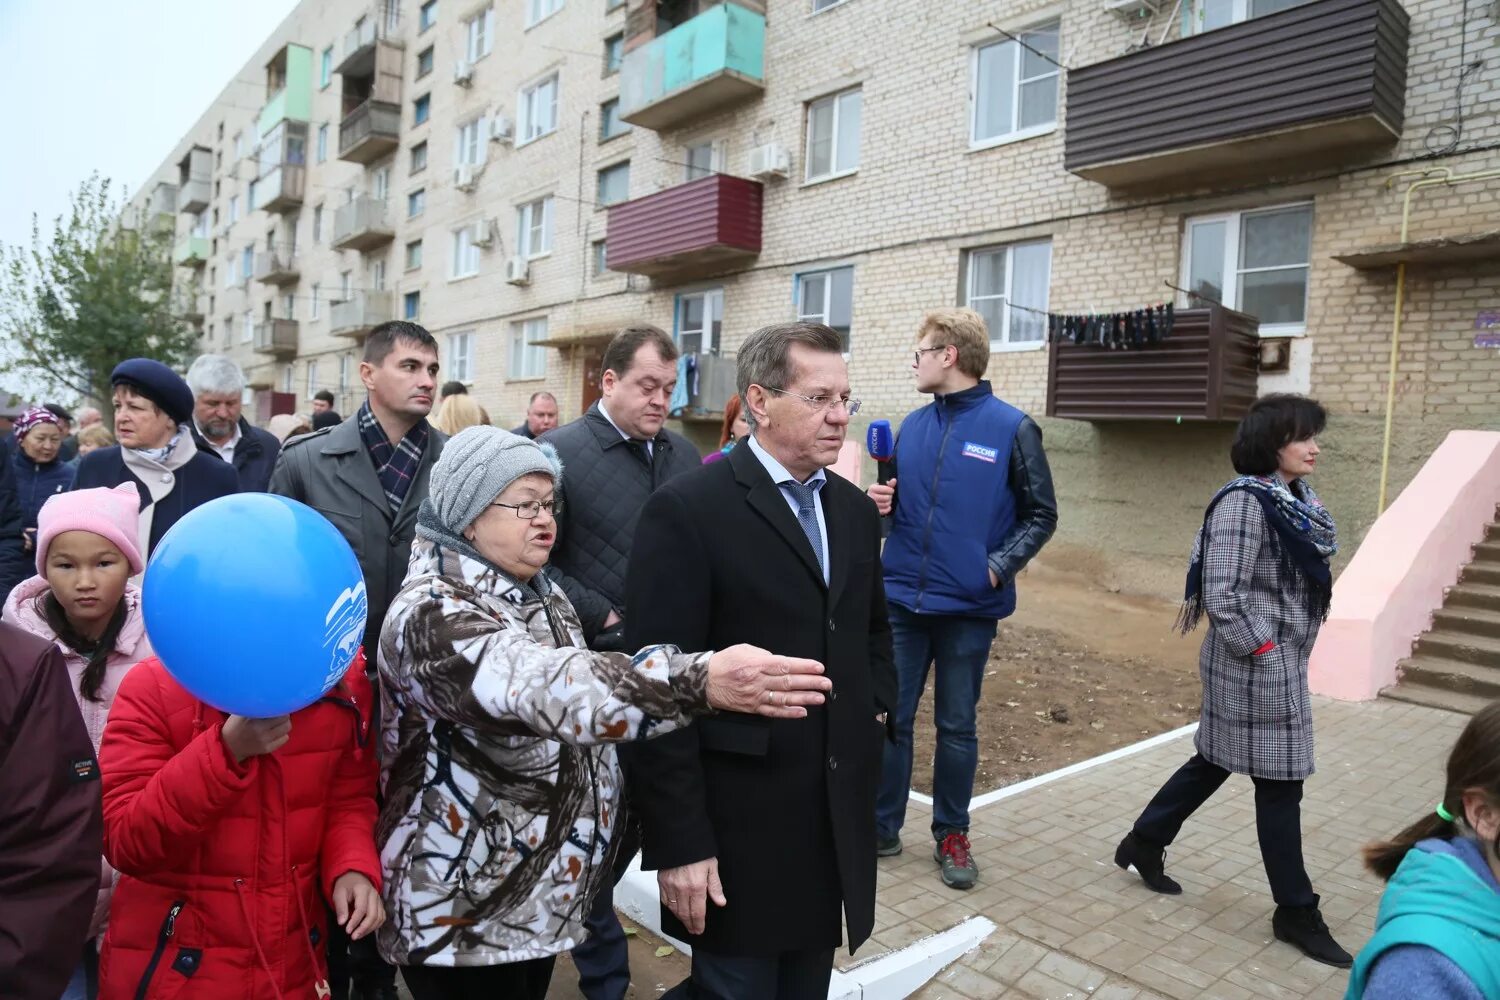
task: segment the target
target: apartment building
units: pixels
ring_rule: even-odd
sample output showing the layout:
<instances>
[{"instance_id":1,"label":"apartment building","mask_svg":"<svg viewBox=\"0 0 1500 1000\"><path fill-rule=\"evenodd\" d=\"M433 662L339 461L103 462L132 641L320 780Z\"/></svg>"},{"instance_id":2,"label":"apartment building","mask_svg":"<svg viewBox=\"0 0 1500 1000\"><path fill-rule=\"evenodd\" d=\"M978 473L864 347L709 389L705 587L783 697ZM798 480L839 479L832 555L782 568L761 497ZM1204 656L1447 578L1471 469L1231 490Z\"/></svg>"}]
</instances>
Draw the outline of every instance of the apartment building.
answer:
<instances>
[{"instance_id":1,"label":"apartment building","mask_svg":"<svg viewBox=\"0 0 1500 1000\"><path fill-rule=\"evenodd\" d=\"M1397 289L1403 301L1392 416L1391 495L1451 428L1500 426L1500 108L1500 10L1468 0L1082 0L921 3L904 0L493 0L309 1L300 5L205 111L140 195L153 211L176 212L182 301L207 350L230 352L252 373L262 416L331 388L348 414L360 399L356 364L362 336L384 319L413 317L439 336L445 375L466 380L499 422L516 422L534 390L553 390L568 418L595 398L602 345L620 324L643 319L671 330L694 361L684 430L705 440L731 386L734 347L759 325L803 316L844 332L861 419L898 419L921 402L908 376L916 322L932 306L970 304L990 321L995 390L1041 419L1057 477L1063 519L1048 557L1125 590L1174 591L1206 497L1227 477L1232 423L1258 391L1310 391L1332 409L1319 487L1353 546L1376 512ZM1171 301L1175 328L1160 344L1073 345L1065 315L1120 329Z\"/></svg>"}]
</instances>

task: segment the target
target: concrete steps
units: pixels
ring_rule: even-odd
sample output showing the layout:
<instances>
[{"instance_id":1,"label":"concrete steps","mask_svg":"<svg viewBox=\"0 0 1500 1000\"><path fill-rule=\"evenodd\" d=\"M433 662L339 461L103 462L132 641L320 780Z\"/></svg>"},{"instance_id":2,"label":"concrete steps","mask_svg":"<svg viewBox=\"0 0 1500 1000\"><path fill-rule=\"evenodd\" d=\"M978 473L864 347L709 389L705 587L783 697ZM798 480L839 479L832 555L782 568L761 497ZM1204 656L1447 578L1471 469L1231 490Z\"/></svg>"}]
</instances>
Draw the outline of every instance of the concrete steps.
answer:
<instances>
[{"instance_id":1,"label":"concrete steps","mask_svg":"<svg viewBox=\"0 0 1500 1000\"><path fill-rule=\"evenodd\" d=\"M1473 547L1473 559L1463 568L1457 584L1448 590L1443 607L1434 612L1431 627L1416 640L1411 656L1398 666L1400 682L1382 692L1382 697L1471 715L1492 700L1500 699L1500 507L1495 520L1486 526L1484 539Z\"/></svg>"}]
</instances>

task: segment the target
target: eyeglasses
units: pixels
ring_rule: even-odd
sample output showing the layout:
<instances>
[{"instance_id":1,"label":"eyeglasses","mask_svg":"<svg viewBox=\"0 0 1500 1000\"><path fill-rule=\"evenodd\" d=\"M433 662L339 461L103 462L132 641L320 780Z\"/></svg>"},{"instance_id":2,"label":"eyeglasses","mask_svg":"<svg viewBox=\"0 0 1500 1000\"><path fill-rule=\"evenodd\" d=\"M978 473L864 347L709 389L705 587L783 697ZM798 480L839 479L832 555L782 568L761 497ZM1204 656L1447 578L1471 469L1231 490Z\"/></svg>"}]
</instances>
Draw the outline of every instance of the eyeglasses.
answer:
<instances>
[{"instance_id":1,"label":"eyeglasses","mask_svg":"<svg viewBox=\"0 0 1500 1000\"><path fill-rule=\"evenodd\" d=\"M535 520L544 510L551 516L559 516L563 507L562 499L554 499L547 501L528 501L518 504L511 504L499 502L494 502L492 506L502 507L514 510L518 518L525 520Z\"/></svg>"},{"instance_id":2,"label":"eyeglasses","mask_svg":"<svg viewBox=\"0 0 1500 1000\"><path fill-rule=\"evenodd\" d=\"M810 397L772 386L763 386L766 390L800 399L811 405L815 409L825 412L831 411L839 406L843 406L850 417L857 414L861 405L860 400L842 396L830 396L822 395Z\"/></svg>"},{"instance_id":3,"label":"eyeglasses","mask_svg":"<svg viewBox=\"0 0 1500 1000\"><path fill-rule=\"evenodd\" d=\"M914 352L914 364L920 364L923 354L933 352L944 351L949 345L941 345L939 346L916 349Z\"/></svg>"}]
</instances>

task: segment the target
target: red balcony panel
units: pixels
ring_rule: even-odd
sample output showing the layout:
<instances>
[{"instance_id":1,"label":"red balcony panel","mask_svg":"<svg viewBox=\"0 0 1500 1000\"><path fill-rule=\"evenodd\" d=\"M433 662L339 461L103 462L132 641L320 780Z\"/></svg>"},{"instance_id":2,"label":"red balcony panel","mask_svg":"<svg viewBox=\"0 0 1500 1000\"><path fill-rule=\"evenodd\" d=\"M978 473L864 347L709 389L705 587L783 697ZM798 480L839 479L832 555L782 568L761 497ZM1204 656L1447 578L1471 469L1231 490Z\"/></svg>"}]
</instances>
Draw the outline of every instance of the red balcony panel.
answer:
<instances>
[{"instance_id":1,"label":"red balcony panel","mask_svg":"<svg viewBox=\"0 0 1500 1000\"><path fill-rule=\"evenodd\" d=\"M754 259L761 251L763 191L760 182L724 175L711 175L651 195L609 207L606 237L607 267L612 270L647 275L658 278L679 278L729 269Z\"/></svg>"}]
</instances>

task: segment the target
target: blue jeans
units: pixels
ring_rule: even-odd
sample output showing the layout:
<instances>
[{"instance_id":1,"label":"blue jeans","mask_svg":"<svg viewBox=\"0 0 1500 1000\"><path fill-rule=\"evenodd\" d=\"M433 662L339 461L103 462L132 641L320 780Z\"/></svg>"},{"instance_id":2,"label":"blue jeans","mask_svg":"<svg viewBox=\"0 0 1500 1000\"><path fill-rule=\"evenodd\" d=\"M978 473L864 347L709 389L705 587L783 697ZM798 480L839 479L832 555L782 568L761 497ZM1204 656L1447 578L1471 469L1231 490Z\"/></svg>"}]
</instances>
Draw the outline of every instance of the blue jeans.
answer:
<instances>
[{"instance_id":1,"label":"blue jeans","mask_svg":"<svg viewBox=\"0 0 1500 1000\"><path fill-rule=\"evenodd\" d=\"M877 834L882 838L896 837L903 826L912 773L914 720L931 665L936 664L934 706L937 740L934 759L932 832L939 840L946 831L968 832L969 809L978 757L976 717L981 684L997 627L995 619L919 614L892 603L889 610L900 699L895 718L895 741L885 745L881 785L877 800Z\"/></svg>"}]
</instances>

